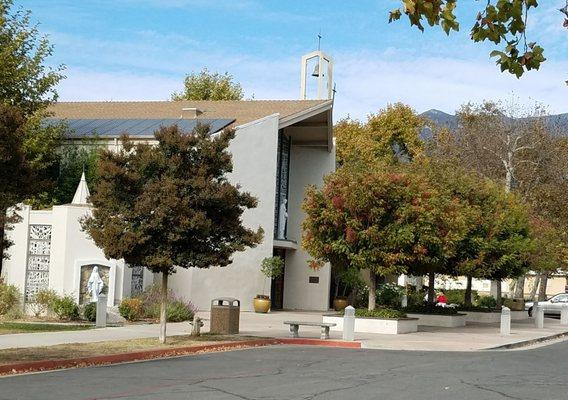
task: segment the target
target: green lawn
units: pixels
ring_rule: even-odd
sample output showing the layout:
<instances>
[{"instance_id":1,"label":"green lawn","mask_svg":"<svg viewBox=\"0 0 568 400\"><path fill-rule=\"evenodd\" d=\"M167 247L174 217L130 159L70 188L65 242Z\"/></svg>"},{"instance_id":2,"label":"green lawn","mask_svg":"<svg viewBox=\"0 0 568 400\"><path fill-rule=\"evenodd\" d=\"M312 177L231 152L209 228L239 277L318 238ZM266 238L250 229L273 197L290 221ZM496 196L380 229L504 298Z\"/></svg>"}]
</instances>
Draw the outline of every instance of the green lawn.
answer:
<instances>
[{"instance_id":1,"label":"green lawn","mask_svg":"<svg viewBox=\"0 0 568 400\"><path fill-rule=\"evenodd\" d=\"M64 324L29 323L17 322L0 322L0 335L4 334L25 333L41 332L60 331L69 331L84 330L91 329L92 325Z\"/></svg>"}]
</instances>

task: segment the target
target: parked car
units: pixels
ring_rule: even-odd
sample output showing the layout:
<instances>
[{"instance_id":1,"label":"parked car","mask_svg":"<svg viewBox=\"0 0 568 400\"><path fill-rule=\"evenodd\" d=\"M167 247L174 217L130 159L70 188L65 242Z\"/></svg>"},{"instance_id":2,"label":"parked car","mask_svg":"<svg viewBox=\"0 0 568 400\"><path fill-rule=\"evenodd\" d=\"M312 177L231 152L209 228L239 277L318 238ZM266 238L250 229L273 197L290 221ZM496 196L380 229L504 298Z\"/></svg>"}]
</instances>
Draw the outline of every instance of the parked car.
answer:
<instances>
[{"instance_id":1,"label":"parked car","mask_svg":"<svg viewBox=\"0 0 568 400\"><path fill-rule=\"evenodd\" d=\"M544 314L556 315L560 315L563 304L568 304L568 293L562 293L554 296L544 301L539 301L537 305L541 305L544 309ZM528 312L529 316L532 316L534 302L525 302L525 308Z\"/></svg>"}]
</instances>

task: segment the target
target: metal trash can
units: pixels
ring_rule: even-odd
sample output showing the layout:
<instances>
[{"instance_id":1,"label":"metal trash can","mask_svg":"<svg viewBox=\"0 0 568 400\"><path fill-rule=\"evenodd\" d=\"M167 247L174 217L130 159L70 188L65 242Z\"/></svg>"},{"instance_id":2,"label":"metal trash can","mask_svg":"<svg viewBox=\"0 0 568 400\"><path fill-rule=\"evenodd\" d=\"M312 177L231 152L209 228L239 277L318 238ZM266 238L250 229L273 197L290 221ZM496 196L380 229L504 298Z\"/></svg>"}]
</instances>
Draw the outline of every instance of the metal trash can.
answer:
<instances>
[{"instance_id":1,"label":"metal trash can","mask_svg":"<svg viewBox=\"0 0 568 400\"><path fill-rule=\"evenodd\" d=\"M211 304L210 319L210 332L220 334L238 334L239 332L240 300L233 298L217 298L212 300Z\"/></svg>"}]
</instances>

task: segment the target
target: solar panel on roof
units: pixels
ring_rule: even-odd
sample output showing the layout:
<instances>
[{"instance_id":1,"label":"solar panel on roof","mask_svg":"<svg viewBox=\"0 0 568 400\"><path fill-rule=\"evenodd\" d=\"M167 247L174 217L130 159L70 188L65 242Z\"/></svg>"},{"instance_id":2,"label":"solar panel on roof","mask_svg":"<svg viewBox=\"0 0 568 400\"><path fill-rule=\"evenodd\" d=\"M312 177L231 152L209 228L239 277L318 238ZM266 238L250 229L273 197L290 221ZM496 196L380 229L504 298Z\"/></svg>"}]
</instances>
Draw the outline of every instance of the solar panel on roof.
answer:
<instances>
[{"instance_id":1,"label":"solar panel on roof","mask_svg":"<svg viewBox=\"0 0 568 400\"><path fill-rule=\"evenodd\" d=\"M218 132L234 122L236 119L66 119L50 118L44 120L43 124L47 126L52 126L64 123L68 129L68 137L73 138L84 138L96 136L110 138L118 137L124 134L128 134L134 137L153 137L154 133L162 126L166 126L177 125L184 132L191 132L198 124L210 126L210 133Z\"/></svg>"}]
</instances>

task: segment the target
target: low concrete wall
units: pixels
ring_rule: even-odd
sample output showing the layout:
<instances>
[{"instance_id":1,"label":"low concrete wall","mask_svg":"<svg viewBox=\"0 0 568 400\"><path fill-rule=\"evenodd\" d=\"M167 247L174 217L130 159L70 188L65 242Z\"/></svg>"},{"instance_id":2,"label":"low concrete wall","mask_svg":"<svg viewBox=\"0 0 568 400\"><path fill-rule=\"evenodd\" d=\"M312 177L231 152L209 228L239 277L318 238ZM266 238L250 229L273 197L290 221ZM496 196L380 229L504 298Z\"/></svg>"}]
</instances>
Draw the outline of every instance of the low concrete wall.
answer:
<instances>
[{"instance_id":1,"label":"low concrete wall","mask_svg":"<svg viewBox=\"0 0 568 400\"><path fill-rule=\"evenodd\" d=\"M360 333L392 334L401 334L417 332L418 328L418 321L416 318L394 319L362 318L355 318L355 332ZM343 316L323 316L323 323L334 323L337 325L331 328L332 331L343 331Z\"/></svg>"},{"instance_id":2,"label":"low concrete wall","mask_svg":"<svg viewBox=\"0 0 568 400\"><path fill-rule=\"evenodd\" d=\"M511 311L511 320L514 321L521 321L529 319L528 312L526 311Z\"/></svg>"},{"instance_id":3,"label":"low concrete wall","mask_svg":"<svg viewBox=\"0 0 568 400\"><path fill-rule=\"evenodd\" d=\"M418 314L408 313L407 316L411 318L418 318L418 325L432 326L447 327L453 328L454 327L464 327L466 323L466 314L449 315L427 314Z\"/></svg>"},{"instance_id":4,"label":"low concrete wall","mask_svg":"<svg viewBox=\"0 0 568 400\"><path fill-rule=\"evenodd\" d=\"M481 323L500 323L501 313L499 312L483 312L463 311L462 313L466 314L466 322Z\"/></svg>"}]
</instances>

